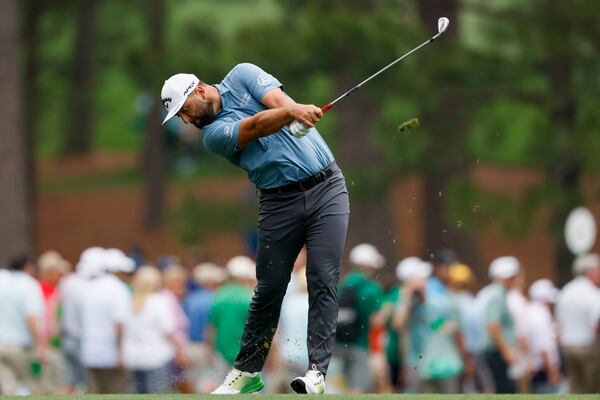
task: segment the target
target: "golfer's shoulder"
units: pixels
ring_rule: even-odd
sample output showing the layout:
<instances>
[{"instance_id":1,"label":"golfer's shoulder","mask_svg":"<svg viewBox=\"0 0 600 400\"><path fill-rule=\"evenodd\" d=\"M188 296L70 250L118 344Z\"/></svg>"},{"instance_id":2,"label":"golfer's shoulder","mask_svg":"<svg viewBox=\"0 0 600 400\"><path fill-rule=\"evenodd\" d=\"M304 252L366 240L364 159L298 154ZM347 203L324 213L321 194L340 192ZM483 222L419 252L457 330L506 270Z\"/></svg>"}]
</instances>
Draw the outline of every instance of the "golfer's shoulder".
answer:
<instances>
[{"instance_id":1,"label":"golfer's shoulder","mask_svg":"<svg viewBox=\"0 0 600 400\"><path fill-rule=\"evenodd\" d=\"M233 86L237 84L244 83L249 81L253 81L260 75L264 74L264 71L258 66L254 64L245 62L236 65L231 69L225 77L223 81Z\"/></svg>"}]
</instances>

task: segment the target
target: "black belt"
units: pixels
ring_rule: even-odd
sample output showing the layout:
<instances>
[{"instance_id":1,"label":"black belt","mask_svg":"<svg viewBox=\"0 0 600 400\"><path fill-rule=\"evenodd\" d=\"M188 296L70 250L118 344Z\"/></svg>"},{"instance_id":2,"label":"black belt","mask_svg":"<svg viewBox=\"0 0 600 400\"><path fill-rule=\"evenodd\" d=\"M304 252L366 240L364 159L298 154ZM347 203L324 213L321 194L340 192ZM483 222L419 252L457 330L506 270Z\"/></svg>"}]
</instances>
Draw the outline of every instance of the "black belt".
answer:
<instances>
[{"instance_id":1,"label":"black belt","mask_svg":"<svg viewBox=\"0 0 600 400\"><path fill-rule=\"evenodd\" d=\"M279 187L263 189L259 189L261 194L281 194L302 191L310 189L323 181L331 176L340 169L335 161L324 169L318 173L303 180L297 182L293 182Z\"/></svg>"}]
</instances>

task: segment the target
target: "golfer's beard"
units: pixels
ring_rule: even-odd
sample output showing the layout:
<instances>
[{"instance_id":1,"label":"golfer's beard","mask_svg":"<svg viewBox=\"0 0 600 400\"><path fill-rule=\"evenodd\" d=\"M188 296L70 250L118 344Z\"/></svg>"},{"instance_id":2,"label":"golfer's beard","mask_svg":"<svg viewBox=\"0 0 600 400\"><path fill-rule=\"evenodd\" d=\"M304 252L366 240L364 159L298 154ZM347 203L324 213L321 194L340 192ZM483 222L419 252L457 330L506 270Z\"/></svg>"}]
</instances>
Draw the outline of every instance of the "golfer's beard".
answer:
<instances>
[{"instance_id":1,"label":"golfer's beard","mask_svg":"<svg viewBox=\"0 0 600 400\"><path fill-rule=\"evenodd\" d=\"M213 121L214 117L214 110L213 106L211 102L205 104L204 110L201 111L198 115L191 118L190 121L193 125L200 129L209 124Z\"/></svg>"}]
</instances>

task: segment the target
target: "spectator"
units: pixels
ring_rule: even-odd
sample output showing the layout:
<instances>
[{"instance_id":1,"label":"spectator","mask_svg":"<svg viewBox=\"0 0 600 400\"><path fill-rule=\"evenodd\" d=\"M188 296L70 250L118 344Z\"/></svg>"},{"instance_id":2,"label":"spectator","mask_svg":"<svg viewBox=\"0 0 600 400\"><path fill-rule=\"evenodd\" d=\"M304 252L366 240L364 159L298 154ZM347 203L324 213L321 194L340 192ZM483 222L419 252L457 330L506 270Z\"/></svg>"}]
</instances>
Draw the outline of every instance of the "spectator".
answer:
<instances>
[{"instance_id":1,"label":"spectator","mask_svg":"<svg viewBox=\"0 0 600 400\"><path fill-rule=\"evenodd\" d=\"M571 393L595 393L599 391L598 384L600 373L600 355L598 347L600 312L600 296L598 287L600 283L600 256L592 253L577 258L573 265L574 278L561 290L557 300L556 315L559 328L560 343L566 364L566 369Z\"/></svg>"},{"instance_id":2,"label":"spectator","mask_svg":"<svg viewBox=\"0 0 600 400\"><path fill-rule=\"evenodd\" d=\"M385 350L387 362L389 369L389 381L393 391L398 392L403 388L404 382L403 378L402 351L402 341L401 330L396 327L393 323L393 317L397 312L402 296L402 287L401 285L405 278L400 264L397 265L395 272L399 284L393 286L386 296L382 308L382 314L386 321L387 333L385 345Z\"/></svg>"},{"instance_id":3,"label":"spectator","mask_svg":"<svg viewBox=\"0 0 600 400\"><path fill-rule=\"evenodd\" d=\"M187 292L187 273L185 269L176 263L178 261L173 257L163 257L161 263L164 267L163 272L163 280L164 288L161 292L166 299L170 312L175 317L175 332L178 342L187 347L189 340L189 320L182 306L182 302ZM187 375L188 360L180 359L179 362L173 362L170 367L171 373L170 380L174 390L186 393L194 393L194 388Z\"/></svg>"},{"instance_id":4,"label":"spectator","mask_svg":"<svg viewBox=\"0 0 600 400\"><path fill-rule=\"evenodd\" d=\"M464 369L462 379L462 391L465 393L477 393L479 384L476 357L478 352L478 348L477 344L480 333L475 297L471 291L474 281L473 273L469 266L459 263L455 263L450 266L448 273L448 280L451 291L457 303L459 315L459 326L462 337Z\"/></svg>"},{"instance_id":5,"label":"spectator","mask_svg":"<svg viewBox=\"0 0 600 400\"><path fill-rule=\"evenodd\" d=\"M81 345L81 308L87 280L99 272L100 267L99 262L104 251L99 247L86 249L82 254L76 267L76 272L67 274L61 281L58 288L60 306L62 310L60 321L61 325L61 350L65 364L66 394L70 394L77 391L84 392L86 381L85 369L82 364L80 351Z\"/></svg>"},{"instance_id":6,"label":"spectator","mask_svg":"<svg viewBox=\"0 0 600 400\"><path fill-rule=\"evenodd\" d=\"M124 327L130 316L131 295L126 285L108 270L111 260L103 249L92 250L90 265L92 277L85 286L83 293L80 311L81 329L81 362L87 368L88 378L88 392L93 393L105 394L116 393L127 393L129 388L129 376L124 368L123 349L123 339Z\"/></svg>"},{"instance_id":7,"label":"spectator","mask_svg":"<svg viewBox=\"0 0 600 400\"><path fill-rule=\"evenodd\" d=\"M211 371L211 366L208 364L211 350L206 341L206 332L208 331L209 319L209 313L213 303L215 291L225 282L228 276L225 269L212 263L202 263L193 268L193 275L194 283L197 289L187 294L183 302L183 306L186 314L190 321L189 332L190 342L187 347L186 352L190 358L191 362L191 367L189 374L191 381L196 383L196 392L207 392L212 385L208 376Z\"/></svg>"},{"instance_id":8,"label":"spectator","mask_svg":"<svg viewBox=\"0 0 600 400\"><path fill-rule=\"evenodd\" d=\"M374 319L383 304L383 290L373 278L377 272L385 265L385 259L373 245L367 244L359 244L352 249L349 254L349 259L352 269L340 283L338 298L339 306L338 318L336 355L341 361L343 374L346 378L346 383L350 392L355 394L368 392L374 385L373 373L365 373L370 370L369 339L370 329L373 325Z\"/></svg>"},{"instance_id":9,"label":"spectator","mask_svg":"<svg viewBox=\"0 0 600 400\"><path fill-rule=\"evenodd\" d=\"M407 355L408 372L417 371L410 376L408 391L427 392L457 393L459 388L459 377L463 368L462 362L455 341L459 326L457 311L448 294L426 283L432 272L431 264L423 261L416 257L410 257L401 261L398 267L400 275L404 281L401 299L393 320L393 324L396 329L408 331L409 347Z\"/></svg>"},{"instance_id":10,"label":"spectator","mask_svg":"<svg viewBox=\"0 0 600 400\"><path fill-rule=\"evenodd\" d=\"M516 336L512 314L510 312L507 301L508 292L514 287L520 267L519 261L515 258L509 256L495 259L490 265L490 277L494 280L491 285L483 289L487 291L483 294L483 319L485 323L485 328L482 333L483 340L484 358L493 376L495 387L497 393L516 393L515 382L508 376L509 367L517 361L516 348Z\"/></svg>"},{"instance_id":11,"label":"spectator","mask_svg":"<svg viewBox=\"0 0 600 400\"><path fill-rule=\"evenodd\" d=\"M10 261L10 271L0 274L0 364L5 375L2 382L1 393L5 395L14 395L20 392L19 382L23 384L28 393L39 394L47 393L43 372L43 366L45 362L47 346L43 338L41 324L44 314L44 305L43 296L38 282L28 274L36 269L32 260L26 257L20 257Z\"/></svg>"},{"instance_id":12,"label":"spectator","mask_svg":"<svg viewBox=\"0 0 600 400\"><path fill-rule=\"evenodd\" d=\"M232 367L240 348L242 336L248 311L252 297L252 289L256 285L255 274L255 263L250 258L243 256L237 256L228 261L226 267L230 277L230 281L222 286L215 292L213 304L210 311L210 319L209 340L216 354L213 363L215 370L215 378L219 377Z\"/></svg>"},{"instance_id":13,"label":"spectator","mask_svg":"<svg viewBox=\"0 0 600 400\"><path fill-rule=\"evenodd\" d=\"M528 323L528 338L529 348L528 357L531 363L532 375L530 380L531 392L541 394L556 393L562 379L560 371L560 363L556 330L556 325L552 315L552 308L556 300L558 290L549 279L541 279L534 282L529 289L529 296L530 300L526 316Z\"/></svg>"},{"instance_id":14,"label":"spectator","mask_svg":"<svg viewBox=\"0 0 600 400\"><path fill-rule=\"evenodd\" d=\"M44 319L41 327L44 340L47 344L46 361L44 368L47 379L48 385L47 389L53 393L57 392L66 388L64 365L64 360L59 349L60 345L59 312L59 299L58 286L63 276L70 271L71 265L57 251L47 251L40 256L37 263L39 271L39 281L44 299Z\"/></svg>"},{"instance_id":15,"label":"spectator","mask_svg":"<svg viewBox=\"0 0 600 400\"><path fill-rule=\"evenodd\" d=\"M511 379L515 380L516 388L519 393L528 393L530 384L529 381L531 374L528 355L529 351L528 333L529 327L529 322L527 316L528 304L528 300L524 293L525 275L521 267L515 279L515 285L508 291L507 300L508 307L513 319L515 332L517 340L517 345L515 353L517 360L509 367L509 374Z\"/></svg>"},{"instance_id":16,"label":"spectator","mask_svg":"<svg viewBox=\"0 0 600 400\"><path fill-rule=\"evenodd\" d=\"M39 279L45 303L45 316L43 328L45 339L51 343L58 344L59 329L58 324L58 312L59 298L57 288L63 276L69 272L71 268L70 264L57 252L53 251L47 251L38 258Z\"/></svg>"},{"instance_id":17,"label":"spectator","mask_svg":"<svg viewBox=\"0 0 600 400\"><path fill-rule=\"evenodd\" d=\"M161 274L155 267L143 266L135 274L132 281L133 296L132 301L132 316L126 323L124 339L124 363L132 373L132 392L140 394L147 393L164 393L169 391L169 362L174 359L179 360L184 357L182 344L178 340L175 333L175 320L169 309L166 298L157 293L161 286Z\"/></svg>"}]
</instances>

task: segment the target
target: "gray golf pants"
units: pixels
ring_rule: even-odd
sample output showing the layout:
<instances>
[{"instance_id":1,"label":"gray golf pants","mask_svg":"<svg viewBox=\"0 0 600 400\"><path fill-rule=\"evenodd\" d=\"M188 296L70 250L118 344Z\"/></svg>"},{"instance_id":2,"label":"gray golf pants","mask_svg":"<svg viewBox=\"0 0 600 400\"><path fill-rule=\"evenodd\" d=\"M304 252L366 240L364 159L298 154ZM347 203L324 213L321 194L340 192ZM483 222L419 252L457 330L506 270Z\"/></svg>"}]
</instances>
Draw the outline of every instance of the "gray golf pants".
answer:
<instances>
[{"instance_id":1,"label":"gray golf pants","mask_svg":"<svg viewBox=\"0 0 600 400\"><path fill-rule=\"evenodd\" d=\"M308 350L309 366L315 365L319 371L326 374L334 344L338 311L337 290L341 257L345 242L349 216L349 200L344 178L340 170L311 189L285 194L263 194L260 199L258 230L258 243L256 273L257 282L241 342L241 348L234 364L235 368L247 372L261 371L267 357L278 322L282 303L290 278L294 263L303 245L307 244L307 278L309 297L308 336Z\"/></svg>"}]
</instances>

